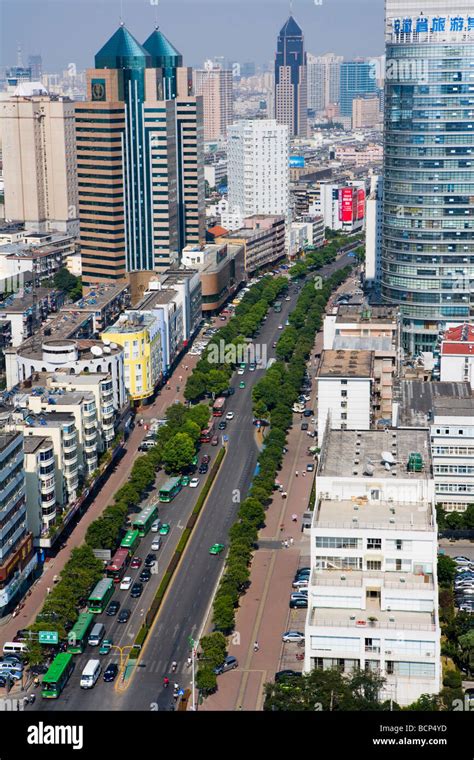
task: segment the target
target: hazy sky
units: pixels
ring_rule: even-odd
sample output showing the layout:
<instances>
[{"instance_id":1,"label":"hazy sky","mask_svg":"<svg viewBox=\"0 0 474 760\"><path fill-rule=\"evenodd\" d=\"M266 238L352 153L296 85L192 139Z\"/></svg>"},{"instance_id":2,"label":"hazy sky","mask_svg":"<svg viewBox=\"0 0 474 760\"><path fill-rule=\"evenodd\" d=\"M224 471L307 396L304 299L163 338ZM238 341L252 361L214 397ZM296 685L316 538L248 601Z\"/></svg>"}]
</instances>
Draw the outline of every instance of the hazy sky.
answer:
<instances>
[{"instance_id":1,"label":"hazy sky","mask_svg":"<svg viewBox=\"0 0 474 760\"><path fill-rule=\"evenodd\" d=\"M273 59L278 32L289 15L289 0L0 0L0 65L15 65L17 44L21 44L25 64L29 53L42 53L44 71L61 71L72 61L81 69L92 66L94 55L118 27L122 8L124 23L141 44L153 29L157 18L161 30L183 55L186 65L200 65L205 58L222 55L232 60L261 63ZM293 14L303 29L307 50L315 54L334 52L350 57L382 54L383 47L383 0L293 0Z\"/></svg>"}]
</instances>

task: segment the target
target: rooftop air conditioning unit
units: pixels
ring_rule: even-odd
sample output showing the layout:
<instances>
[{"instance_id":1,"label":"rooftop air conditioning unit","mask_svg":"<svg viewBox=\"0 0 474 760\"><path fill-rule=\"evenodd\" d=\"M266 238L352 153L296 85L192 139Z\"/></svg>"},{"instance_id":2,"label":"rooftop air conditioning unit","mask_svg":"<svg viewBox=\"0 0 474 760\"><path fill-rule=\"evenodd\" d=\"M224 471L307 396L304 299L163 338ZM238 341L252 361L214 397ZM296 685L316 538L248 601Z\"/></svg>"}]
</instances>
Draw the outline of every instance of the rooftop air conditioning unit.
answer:
<instances>
[{"instance_id":1,"label":"rooftop air conditioning unit","mask_svg":"<svg viewBox=\"0 0 474 760\"><path fill-rule=\"evenodd\" d=\"M392 651L390 650L385 650L385 654L391 655L392 653Z\"/></svg>"}]
</instances>

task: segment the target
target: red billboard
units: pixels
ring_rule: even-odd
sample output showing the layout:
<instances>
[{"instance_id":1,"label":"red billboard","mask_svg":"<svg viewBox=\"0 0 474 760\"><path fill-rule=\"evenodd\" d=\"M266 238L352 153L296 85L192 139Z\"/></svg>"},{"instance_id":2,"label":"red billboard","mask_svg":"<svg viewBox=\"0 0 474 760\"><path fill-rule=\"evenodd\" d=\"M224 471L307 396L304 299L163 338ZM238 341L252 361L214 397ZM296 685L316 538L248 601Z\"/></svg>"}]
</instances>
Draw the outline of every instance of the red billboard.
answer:
<instances>
[{"instance_id":1,"label":"red billboard","mask_svg":"<svg viewBox=\"0 0 474 760\"><path fill-rule=\"evenodd\" d=\"M356 220L360 220L364 219L365 213L365 193L364 189L358 189L357 194L357 211Z\"/></svg>"},{"instance_id":2,"label":"red billboard","mask_svg":"<svg viewBox=\"0 0 474 760\"><path fill-rule=\"evenodd\" d=\"M347 188L342 188L339 192L339 220L343 222L353 222L353 188L349 187Z\"/></svg>"}]
</instances>

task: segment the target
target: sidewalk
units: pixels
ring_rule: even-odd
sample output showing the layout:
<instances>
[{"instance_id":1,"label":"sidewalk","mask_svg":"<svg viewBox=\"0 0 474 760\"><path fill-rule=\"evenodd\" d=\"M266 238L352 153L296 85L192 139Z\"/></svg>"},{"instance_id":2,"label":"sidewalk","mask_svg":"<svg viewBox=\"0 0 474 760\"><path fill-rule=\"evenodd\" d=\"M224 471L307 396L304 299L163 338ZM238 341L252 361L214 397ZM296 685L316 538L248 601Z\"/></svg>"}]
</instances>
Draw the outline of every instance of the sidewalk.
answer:
<instances>
[{"instance_id":1,"label":"sidewalk","mask_svg":"<svg viewBox=\"0 0 474 760\"><path fill-rule=\"evenodd\" d=\"M29 595L23 598L24 606L16 616L9 615L0 619L0 646L13 639L19 629L24 628L33 623L43 604L49 588L53 588L53 576L59 575L70 556L72 549L79 546L83 541L89 526L111 502L116 491L126 483L138 452L138 447L147 432L144 427L135 425L124 447L125 455L115 467L103 487L76 526L67 540L64 548L59 551L55 557L46 560L41 577L31 587ZM171 390L162 389L152 405L137 409L136 420L142 418L146 421L154 417L163 417L166 410L175 400L184 401L183 392L187 379L200 357L186 355L177 367L170 379ZM180 392L176 391L176 385L180 385ZM177 380L181 376L183 380Z\"/></svg>"}]
</instances>

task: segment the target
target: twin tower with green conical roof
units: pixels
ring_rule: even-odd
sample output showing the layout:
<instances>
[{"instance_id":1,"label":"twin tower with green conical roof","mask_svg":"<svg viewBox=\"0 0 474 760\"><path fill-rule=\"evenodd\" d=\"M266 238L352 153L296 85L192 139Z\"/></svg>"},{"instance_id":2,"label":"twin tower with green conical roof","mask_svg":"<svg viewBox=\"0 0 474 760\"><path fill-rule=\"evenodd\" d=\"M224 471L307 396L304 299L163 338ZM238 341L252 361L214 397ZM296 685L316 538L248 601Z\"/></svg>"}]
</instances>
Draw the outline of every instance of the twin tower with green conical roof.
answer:
<instances>
[{"instance_id":1,"label":"twin tower with green conical roof","mask_svg":"<svg viewBox=\"0 0 474 760\"><path fill-rule=\"evenodd\" d=\"M202 243L204 239L203 98L193 96L192 69L183 66L183 57L157 27L142 46L122 24L95 56L95 68L87 70L87 100L76 107L80 234L84 283L89 284L99 281L124 279L128 273L146 270L162 271L179 263L181 251L185 245Z\"/></svg>"}]
</instances>

